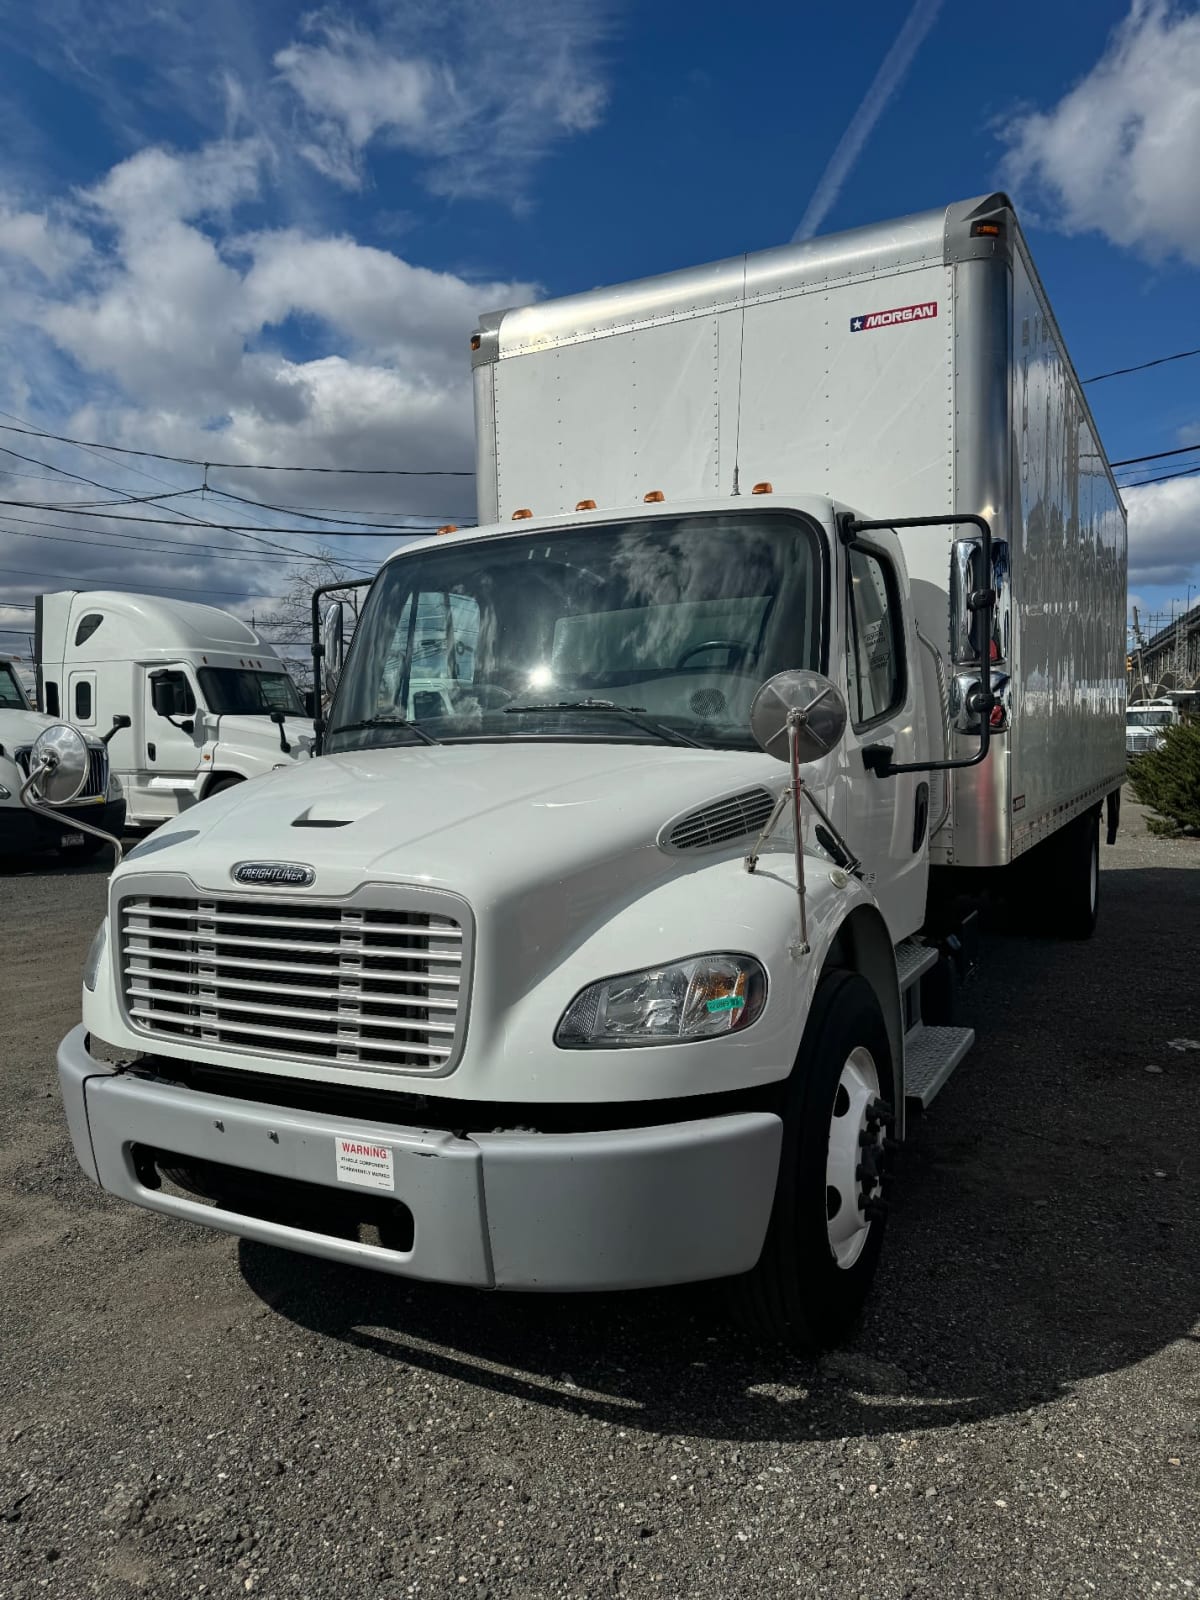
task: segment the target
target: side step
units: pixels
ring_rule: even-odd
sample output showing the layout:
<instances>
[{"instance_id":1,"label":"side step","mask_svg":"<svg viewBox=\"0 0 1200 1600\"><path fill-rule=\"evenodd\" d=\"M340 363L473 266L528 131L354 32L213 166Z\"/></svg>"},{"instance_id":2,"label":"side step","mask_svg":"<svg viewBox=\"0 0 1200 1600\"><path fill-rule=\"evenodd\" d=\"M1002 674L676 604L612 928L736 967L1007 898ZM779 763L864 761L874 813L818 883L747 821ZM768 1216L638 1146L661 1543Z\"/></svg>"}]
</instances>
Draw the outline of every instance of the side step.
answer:
<instances>
[{"instance_id":1,"label":"side step","mask_svg":"<svg viewBox=\"0 0 1200 1600\"><path fill-rule=\"evenodd\" d=\"M974 1044L975 1036L973 1029L950 1027L931 1027L919 1022L905 1036L905 1097L907 1102L926 1109Z\"/></svg>"},{"instance_id":2,"label":"side step","mask_svg":"<svg viewBox=\"0 0 1200 1600\"><path fill-rule=\"evenodd\" d=\"M922 945L912 938L907 938L897 945L894 950L900 989L902 995L938 963L940 952L936 946Z\"/></svg>"}]
</instances>

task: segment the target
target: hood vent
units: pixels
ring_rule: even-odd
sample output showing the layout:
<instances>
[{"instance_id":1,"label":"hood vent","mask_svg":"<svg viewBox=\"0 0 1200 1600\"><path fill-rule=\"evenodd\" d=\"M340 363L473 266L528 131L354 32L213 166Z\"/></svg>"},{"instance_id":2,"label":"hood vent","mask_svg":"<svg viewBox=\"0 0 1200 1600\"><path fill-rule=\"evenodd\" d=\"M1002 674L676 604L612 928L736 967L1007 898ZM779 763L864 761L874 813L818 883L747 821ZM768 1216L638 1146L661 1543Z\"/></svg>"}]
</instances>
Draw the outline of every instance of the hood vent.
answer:
<instances>
[{"instance_id":1,"label":"hood vent","mask_svg":"<svg viewBox=\"0 0 1200 1600\"><path fill-rule=\"evenodd\" d=\"M712 802L667 824L660 835L659 843L665 848L677 851L711 848L735 839L758 833L765 825L775 805L775 794L766 788L754 787Z\"/></svg>"}]
</instances>

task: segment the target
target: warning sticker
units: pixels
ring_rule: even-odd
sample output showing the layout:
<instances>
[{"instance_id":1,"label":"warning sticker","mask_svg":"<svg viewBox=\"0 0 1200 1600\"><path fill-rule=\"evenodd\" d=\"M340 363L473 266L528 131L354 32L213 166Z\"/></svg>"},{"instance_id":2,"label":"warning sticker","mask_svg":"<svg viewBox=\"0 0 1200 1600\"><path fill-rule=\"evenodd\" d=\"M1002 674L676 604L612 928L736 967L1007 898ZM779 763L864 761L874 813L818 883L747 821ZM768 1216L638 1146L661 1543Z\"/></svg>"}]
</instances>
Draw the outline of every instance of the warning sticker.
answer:
<instances>
[{"instance_id":1,"label":"warning sticker","mask_svg":"<svg viewBox=\"0 0 1200 1600\"><path fill-rule=\"evenodd\" d=\"M394 1157L391 1147L371 1141L351 1137L335 1136L336 1175L339 1182L391 1191L394 1189Z\"/></svg>"},{"instance_id":2,"label":"warning sticker","mask_svg":"<svg viewBox=\"0 0 1200 1600\"><path fill-rule=\"evenodd\" d=\"M937 302L927 302L854 316L850 320L850 332L868 331L932 319L937 317Z\"/></svg>"}]
</instances>

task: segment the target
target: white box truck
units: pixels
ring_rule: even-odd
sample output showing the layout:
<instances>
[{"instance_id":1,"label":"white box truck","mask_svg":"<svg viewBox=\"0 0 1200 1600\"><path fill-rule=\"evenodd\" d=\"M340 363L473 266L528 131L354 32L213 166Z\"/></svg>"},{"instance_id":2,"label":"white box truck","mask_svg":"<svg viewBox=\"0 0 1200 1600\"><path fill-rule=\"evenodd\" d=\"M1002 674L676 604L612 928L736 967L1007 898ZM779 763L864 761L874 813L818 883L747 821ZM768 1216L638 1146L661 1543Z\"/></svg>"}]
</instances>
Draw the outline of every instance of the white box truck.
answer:
<instances>
[{"instance_id":1,"label":"white box truck","mask_svg":"<svg viewBox=\"0 0 1200 1600\"><path fill-rule=\"evenodd\" d=\"M118 591L63 591L41 595L36 600L35 647L39 704L48 715L66 720L85 734L109 734L112 766L123 784L131 827L152 828L216 792L309 756L313 734L296 688L273 647L245 622L213 606Z\"/></svg>"},{"instance_id":2,"label":"white box truck","mask_svg":"<svg viewBox=\"0 0 1200 1600\"><path fill-rule=\"evenodd\" d=\"M86 770L82 784L69 805L37 810L22 801L22 791L30 778L30 753L39 736L58 725L54 718L37 713L31 705L12 659L0 656L0 857L25 855L31 850L58 849L71 859L89 859L108 842L106 835L118 837L124 830L126 806L120 781L110 767L105 741L94 736L86 740Z\"/></svg>"},{"instance_id":3,"label":"white box truck","mask_svg":"<svg viewBox=\"0 0 1200 1600\"><path fill-rule=\"evenodd\" d=\"M886 1228L888 1145L964 1056L973 1036L944 1016L959 884L1014 883L1032 930L1087 935L1096 919L1099 812L1123 779L1125 517L1089 411L1009 202L995 195L895 222L482 319L474 345L480 526L406 545L373 580L312 762L214 801L163 829L118 869L84 977L83 1022L62 1041L58 1068L78 1159L95 1182L134 1203L232 1233L401 1275L488 1288L584 1290L723 1278L758 1331L810 1347L842 1337L865 1297ZM316 655L338 667L334 607Z\"/></svg>"}]
</instances>

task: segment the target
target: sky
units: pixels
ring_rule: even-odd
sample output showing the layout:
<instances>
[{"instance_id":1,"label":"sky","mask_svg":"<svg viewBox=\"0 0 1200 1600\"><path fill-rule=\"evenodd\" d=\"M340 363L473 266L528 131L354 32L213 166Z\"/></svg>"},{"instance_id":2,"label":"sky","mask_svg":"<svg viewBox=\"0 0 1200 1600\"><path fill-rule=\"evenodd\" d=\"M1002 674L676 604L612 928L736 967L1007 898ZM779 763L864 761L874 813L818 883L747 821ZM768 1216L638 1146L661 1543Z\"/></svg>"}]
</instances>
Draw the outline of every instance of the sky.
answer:
<instances>
[{"instance_id":1,"label":"sky","mask_svg":"<svg viewBox=\"0 0 1200 1600\"><path fill-rule=\"evenodd\" d=\"M481 311L661 272L1005 189L1013 194L1076 367L1083 379L1200 346L1200 9L1163 0L862 1L857 5L587 0L374 0L316 10L278 0L43 0L0 0L0 590L0 650L25 652L33 595L46 588L119 586L204 600L250 617L270 612L306 553L323 546L366 573L400 541L388 528L472 517L472 478L210 469L30 437L22 428L195 460L469 474L473 452L467 341ZM1200 599L1200 476L1200 451L1121 469L1130 517L1130 592L1145 618ZM1110 460L1200 446L1200 355L1087 386Z\"/></svg>"}]
</instances>

